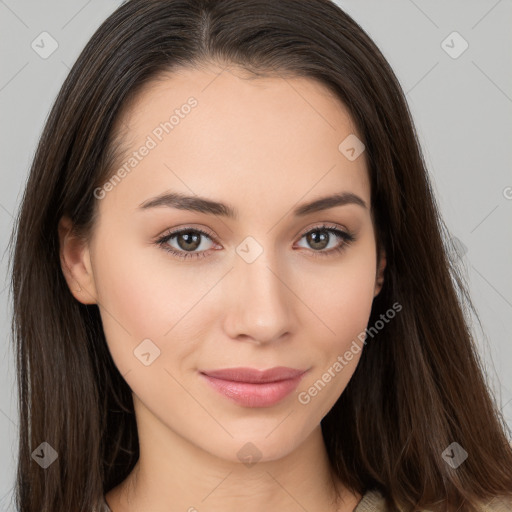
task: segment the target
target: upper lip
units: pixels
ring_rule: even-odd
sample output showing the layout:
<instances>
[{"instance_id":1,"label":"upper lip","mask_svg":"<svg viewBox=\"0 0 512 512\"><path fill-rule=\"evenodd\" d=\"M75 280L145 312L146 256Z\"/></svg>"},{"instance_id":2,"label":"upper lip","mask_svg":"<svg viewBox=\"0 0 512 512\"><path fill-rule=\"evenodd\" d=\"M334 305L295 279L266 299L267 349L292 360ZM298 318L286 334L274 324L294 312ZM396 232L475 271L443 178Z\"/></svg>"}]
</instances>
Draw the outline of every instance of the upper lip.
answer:
<instances>
[{"instance_id":1,"label":"upper lip","mask_svg":"<svg viewBox=\"0 0 512 512\"><path fill-rule=\"evenodd\" d=\"M205 370L200 372L210 377L237 382L258 383L266 383L292 379L297 377L304 373L307 370L296 369L288 367L279 366L263 370L259 370L254 368L242 367L213 370Z\"/></svg>"}]
</instances>

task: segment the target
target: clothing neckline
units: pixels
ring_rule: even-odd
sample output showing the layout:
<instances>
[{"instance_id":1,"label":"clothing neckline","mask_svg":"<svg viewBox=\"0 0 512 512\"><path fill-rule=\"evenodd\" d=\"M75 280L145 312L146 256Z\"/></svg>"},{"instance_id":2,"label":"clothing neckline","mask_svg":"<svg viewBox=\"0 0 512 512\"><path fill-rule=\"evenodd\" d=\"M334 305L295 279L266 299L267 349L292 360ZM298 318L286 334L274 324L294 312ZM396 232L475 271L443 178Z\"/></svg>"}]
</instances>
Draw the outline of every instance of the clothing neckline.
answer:
<instances>
[{"instance_id":1,"label":"clothing neckline","mask_svg":"<svg viewBox=\"0 0 512 512\"><path fill-rule=\"evenodd\" d=\"M365 492L361 500L356 506L353 512L375 512L382 509L378 505L382 505L384 498L380 492L375 489ZM103 500L101 504L99 509L94 509L94 512L112 512L111 508L108 506L107 499L103 495Z\"/></svg>"},{"instance_id":2,"label":"clothing neckline","mask_svg":"<svg viewBox=\"0 0 512 512\"><path fill-rule=\"evenodd\" d=\"M370 490L365 493L362 498L352 512L375 512L381 510L378 505L382 505L384 499L382 495L379 491L375 490ZM95 509L93 512L112 512L110 508L107 503L105 496L103 496L102 502L98 510Z\"/></svg>"}]
</instances>

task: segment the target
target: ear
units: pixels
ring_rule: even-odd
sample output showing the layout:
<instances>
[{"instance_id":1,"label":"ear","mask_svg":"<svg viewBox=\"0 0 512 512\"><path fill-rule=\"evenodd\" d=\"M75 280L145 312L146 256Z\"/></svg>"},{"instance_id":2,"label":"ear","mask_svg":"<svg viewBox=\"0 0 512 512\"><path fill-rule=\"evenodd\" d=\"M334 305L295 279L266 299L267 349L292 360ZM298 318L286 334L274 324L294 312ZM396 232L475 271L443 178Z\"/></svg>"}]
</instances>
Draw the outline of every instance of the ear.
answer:
<instances>
[{"instance_id":1,"label":"ear","mask_svg":"<svg viewBox=\"0 0 512 512\"><path fill-rule=\"evenodd\" d=\"M383 286L384 282L384 271L387 263L385 251L381 249L381 251L377 267L376 278L375 282L374 297L376 297L380 292Z\"/></svg>"},{"instance_id":2,"label":"ear","mask_svg":"<svg viewBox=\"0 0 512 512\"><path fill-rule=\"evenodd\" d=\"M90 256L89 248L83 239L79 238L73 231L73 225L71 220L67 216L63 216L60 220L58 225L59 243L59 250L61 266L66 281L73 296L80 302L84 304L97 304L96 289L94 281Z\"/></svg>"}]
</instances>

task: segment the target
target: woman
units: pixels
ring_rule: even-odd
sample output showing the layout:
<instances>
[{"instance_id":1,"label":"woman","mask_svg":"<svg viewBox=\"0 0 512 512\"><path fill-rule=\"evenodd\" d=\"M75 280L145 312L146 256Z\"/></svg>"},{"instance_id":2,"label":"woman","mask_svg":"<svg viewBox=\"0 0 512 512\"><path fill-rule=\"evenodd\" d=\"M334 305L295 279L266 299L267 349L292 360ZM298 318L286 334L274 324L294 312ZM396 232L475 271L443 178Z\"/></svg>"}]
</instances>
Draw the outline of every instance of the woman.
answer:
<instances>
[{"instance_id":1,"label":"woman","mask_svg":"<svg viewBox=\"0 0 512 512\"><path fill-rule=\"evenodd\" d=\"M458 292L472 306L456 268L450 264L442 238L447 234L433 196L407 105L397 79L377 47L351 18L327 0L180 0L130 0L117 9L94 34L68 75L48 119L31 170L16 229L13 260L14 330L18 360L20 432L17 502L22 512L178 510L292 510L356 512L387 510L477 511L509 506L512 495L512 451L505 434L506 425L488 391Z\"/></svg>"}]
</instances>

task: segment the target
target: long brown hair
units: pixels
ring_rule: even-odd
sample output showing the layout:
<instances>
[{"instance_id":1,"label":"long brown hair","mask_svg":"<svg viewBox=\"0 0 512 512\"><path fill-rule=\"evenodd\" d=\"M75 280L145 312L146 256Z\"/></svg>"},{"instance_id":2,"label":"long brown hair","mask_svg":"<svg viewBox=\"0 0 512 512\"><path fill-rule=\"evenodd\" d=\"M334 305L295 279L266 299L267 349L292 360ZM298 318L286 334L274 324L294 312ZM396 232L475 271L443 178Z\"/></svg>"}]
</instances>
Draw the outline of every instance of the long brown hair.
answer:
<instances>
[{"instance_id":1,"label":"long brown hair","mask_svg":"<svg viewBox=\"0 0 512 512\"><path fill-rule=\"evenodd\" d=\"M361 494L375 488L382 492L390 505L403 512L423 508L443 511L472 510L497 496L512 496L512 450L507 440L507 426L488 390L465 308L475 311L456 265L449 259L446 227L439 215L407 103L398 81L379 49L356 22L328 0L129 0L117 9L93 35L66 78L48 118L35 155L12 239L13 336L17 363L20 427L16 501L21 512L50 512L91 511L100 497L126 478L138 460L139 448L131 391L110 357L97 305L83 305L73 298L64 278L59 257L58 221L68 214L80 235L87 238L94 226L97 200L93 191L114 173L120 144L114 128L122 110L144 85L181 66L191 67L210 62L234 64L256 76L307 77L326 85L349 109L365 147L371 186L371 204L378 244L387 255L384 287L374 301L369 325L374 325L396 301L403 306L399 315L367 343L351 381L321 425L332 468L345 484ZM470 456L455 470L441 457L444 450L456 441ZM42 469L31 454L46 441L59 456L47 469Z\"/></svg>"}]
</instances>

